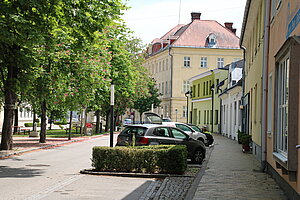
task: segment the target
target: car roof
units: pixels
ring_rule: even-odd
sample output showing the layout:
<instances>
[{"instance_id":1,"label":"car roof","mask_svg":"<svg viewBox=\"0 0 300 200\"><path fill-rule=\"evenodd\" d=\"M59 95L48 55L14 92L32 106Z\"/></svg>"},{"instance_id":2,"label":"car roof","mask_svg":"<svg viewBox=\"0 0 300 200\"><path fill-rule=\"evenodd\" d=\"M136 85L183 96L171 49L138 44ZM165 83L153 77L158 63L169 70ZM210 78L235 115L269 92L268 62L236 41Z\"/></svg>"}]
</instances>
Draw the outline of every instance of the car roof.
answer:
<instances>
[{"instance_id":1,"label":"car roof","mask_svg":"<svg viewBox=\"0 0 300 200\"><path fill-rule=\"evenodd\" d=\"M149 128L163 126L160 124L134 124L132 125L128 125L125 127L142 127Z\"/></svg>"}]
</instances>

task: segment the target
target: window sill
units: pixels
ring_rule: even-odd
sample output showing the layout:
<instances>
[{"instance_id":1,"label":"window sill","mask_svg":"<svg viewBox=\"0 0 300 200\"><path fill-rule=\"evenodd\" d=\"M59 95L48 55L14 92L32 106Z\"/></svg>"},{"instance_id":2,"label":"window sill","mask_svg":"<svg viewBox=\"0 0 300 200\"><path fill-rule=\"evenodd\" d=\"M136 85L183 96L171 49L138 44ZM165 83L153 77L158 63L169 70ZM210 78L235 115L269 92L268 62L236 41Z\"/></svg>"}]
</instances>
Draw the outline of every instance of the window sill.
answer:
<instances>
[{"instance_id":1,"label":"window sill","mask_svg":"<svg viewBox=\"0 0 300 200\"><path fill-rule=\"evenodd\" d=\"M286 165L287 163L287 157L283 156L283 155L277 152L273 152L273 156L283 164Z\"/></svg>"}]
</instances>

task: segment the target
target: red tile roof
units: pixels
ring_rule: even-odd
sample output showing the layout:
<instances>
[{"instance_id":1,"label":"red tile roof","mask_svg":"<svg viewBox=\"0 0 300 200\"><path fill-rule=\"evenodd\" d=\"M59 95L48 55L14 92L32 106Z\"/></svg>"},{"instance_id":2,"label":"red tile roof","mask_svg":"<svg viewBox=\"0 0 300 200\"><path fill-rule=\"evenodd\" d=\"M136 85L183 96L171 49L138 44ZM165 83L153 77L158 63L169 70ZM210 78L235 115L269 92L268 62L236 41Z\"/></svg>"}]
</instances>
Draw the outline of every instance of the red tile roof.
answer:
<instances>
[{"instance_id":1,"label":"red tile roof","mask_svg":"<svg viewBox=\"0 0 300 200\"><path fill-rule=\"evenodd\" d=\"M176 40L172 44L172 46L191 47L200 47L208 48L207 43L207 39L210 34L214 34L216 37L216 44L215 48L225 48L234 49L239 48L239 39L231 30L220 24L214 20L195 20L190 23L186 25L180 24L173 28L158 40L156 39L151 43L153 44L156 42L162 42L162 40L166 40L171 37Z\"/></svg>"}]
</instances>

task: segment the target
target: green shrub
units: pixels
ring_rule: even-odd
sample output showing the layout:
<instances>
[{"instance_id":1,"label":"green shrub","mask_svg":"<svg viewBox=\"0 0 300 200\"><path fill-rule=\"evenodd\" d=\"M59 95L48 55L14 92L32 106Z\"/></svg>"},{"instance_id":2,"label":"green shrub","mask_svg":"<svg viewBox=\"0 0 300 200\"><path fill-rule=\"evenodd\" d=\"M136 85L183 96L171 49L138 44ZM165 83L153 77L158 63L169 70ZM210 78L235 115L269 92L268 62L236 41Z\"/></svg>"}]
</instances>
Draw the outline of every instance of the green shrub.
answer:
<instances>
[{"instance_id":1,"label":"green shrub","mask_svg":"<svg viewBox=\"0 0 300 200\"><path fill-rule=\"evenodd\" d=\"M57 125L66 125L67 123L67 121L65 119L61 121L55 121L54 124Z\"/></svg>"},{"instance_id":2,"label":"green shrub","mask_svg":"<svg viewBox=\"0 0 300 200\"><path fill-rule=\"evenodd\" d=\"M33 127L33 123L24 123L24 126L27 127ZM40 127L42 125L39 123L37 123L37 127Z\"/></svg>"},{"instance_id":3,"label":"green shrub","mask_svg":"<svg viewBox=\"0 0 300 200\"><path fill-rule=\"evenodd\" d=\"M241 136L240 139L241 144L245 145L249 145L251 141L251 135L245 134Z\"/></svg>"},{"instance_id":4,"label":"green shrub","mask_svg":"<svg viewBox=\"0 0 300 200\"><path fill-rule=\"evenodd\" d=\"M180 145L155 145L153 146L139 146L117 147L113 148L109 147L94 147L92 157L92 165L96 171L108 171L129 172L152 173L159 173L180 174L184 173L187 167L187 151L186 146Z\"/></svg>"}]
</instances>

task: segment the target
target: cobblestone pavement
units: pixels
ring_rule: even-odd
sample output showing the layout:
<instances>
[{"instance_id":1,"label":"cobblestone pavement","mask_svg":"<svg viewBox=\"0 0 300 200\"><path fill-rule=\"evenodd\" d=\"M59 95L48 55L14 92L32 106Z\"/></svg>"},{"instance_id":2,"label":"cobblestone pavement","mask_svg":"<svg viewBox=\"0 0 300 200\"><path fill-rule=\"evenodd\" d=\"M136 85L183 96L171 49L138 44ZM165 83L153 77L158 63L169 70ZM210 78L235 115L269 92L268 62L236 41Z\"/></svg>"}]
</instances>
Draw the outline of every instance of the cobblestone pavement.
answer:
<instances>
[{"instance_id":1,"label":"cobblestone pavement","mask_svg":"<svg viewBox=\"0 0 300 200\"><path fill-rule=\"evenodd\" d=\"M180 200L185 198L186 193L191 185L193 181L194 177L168 177L163 180L157 180L152 182L151 184L143 194L140 198L140 200Z\"/></svg>"},{"instance_id":2,"label":"cobblestone pavement","mask_svg":"<svg viewBox=\"0 0 300 200\"><path fill-rule=\"evenodd\" d=\"M220 199L225 200L231 200L235 199L242 200L283 200L287 199L284 193L271 177L267 174L259 171L259 163L252 154L242 153L241 145L234 141L220 135L214 134L215 142L214 148L212 152L204 174L197 188L193 199L198 200L209 200L211 199L216 200Z\"/></svg>"}]
</instances>

